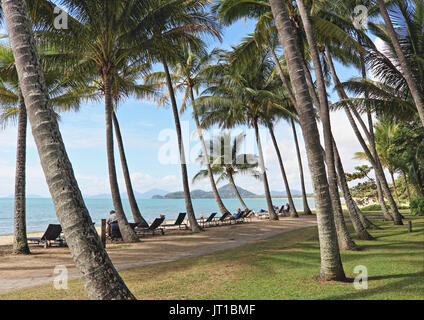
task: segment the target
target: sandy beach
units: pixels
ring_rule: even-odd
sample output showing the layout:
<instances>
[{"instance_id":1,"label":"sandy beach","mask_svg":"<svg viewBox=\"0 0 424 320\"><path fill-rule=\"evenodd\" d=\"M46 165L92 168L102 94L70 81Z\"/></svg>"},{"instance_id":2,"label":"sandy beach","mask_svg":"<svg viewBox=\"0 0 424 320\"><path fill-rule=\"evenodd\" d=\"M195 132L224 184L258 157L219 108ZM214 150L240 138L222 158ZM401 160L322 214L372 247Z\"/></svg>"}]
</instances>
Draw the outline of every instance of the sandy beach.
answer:
<instances>
[{"instance_id":1,"label":"sandy beach","mask_svg":"<svg viewBox=\"0 0 424 320\"><path fill-rule=\"evenodd\" d=\"M133 268L190 257L194 257L236 247L273 236L281 233L316 225L316 216L302 216L298 218L283 217L276 221L254 219L250 222L241 224L206 228L204 232L194 234L189 230L166 230L166 235L148 236L141 238L141 243L131 244L111 243L107 245L107 251L115 266L119 270L123 270ZM75 267L68 248L51 247L46 249L40 246L30 245L32 255L20 256L11 254L12 236L1 236L0 241L0 294L23 288L54 282L54 270L56 266L66 266L68 271L69 279L76 279L80 276Z\"/></svg>"}]
</instances>

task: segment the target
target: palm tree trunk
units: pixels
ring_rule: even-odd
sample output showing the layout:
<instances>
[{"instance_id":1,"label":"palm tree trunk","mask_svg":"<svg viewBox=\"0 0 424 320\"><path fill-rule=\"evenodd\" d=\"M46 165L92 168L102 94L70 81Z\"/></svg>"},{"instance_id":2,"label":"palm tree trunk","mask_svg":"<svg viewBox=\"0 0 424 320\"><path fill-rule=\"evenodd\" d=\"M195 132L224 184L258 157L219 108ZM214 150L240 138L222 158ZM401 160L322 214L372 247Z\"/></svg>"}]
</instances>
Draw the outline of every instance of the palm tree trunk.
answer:
<instances>
[{"instance_id":1,"label":"palm tree trunk","mask_svg":"<svg viewBox=\"0 0 424 320\"><path fill-rule=\"evenodd\" d=\"M413 99L417 108L423 127L424 125L424 100L419 91L416 81L413 76L411 69L407 60L402 50L398 37L398 35L394 29L392 22L385 6L384 0L377 0L378 5L386 26L389 35L397 56L404 76L411 93Z\"/></svg>"},{"instance_id":2,"label":"palm tree trunk","mask_svg":"<svg viewBox=\"0 0 424 320\"><path fill-rule=\"evenodd\" d=\"M405 186L407 193L409 204L411 200L411 197L408 181L406 173L402 170L402 174L404 179Z\"/></svg>"},{"instance_id":3,"label":"palm tree trunk","mask_svg":"<svg viewBox=\"0 0 424 320\"><path fill-rule=\"evenodd\" d=\"M241 204L246 212L248 212L250 211L242 198L239 192L235 183L234 178L232 174L232 173L227 171L227 177L228 175L229 182L233 189L235 193Z\"/></svg>"},{"instance_id":4,"label":"palm tree trunk","mask_svg":"<svg viewBox=\"0 0 424 320\"><path fill-rule=\"evenodd\" d=\"M218 191L212 171L209 159L209 155L203 135L202 130L199 119L196 106L194 97L193 88L189 86L190 94L195 122L196 122L197 130L201 143L204 156L204 159L206 166L212 190L213 193L218 206L221 213L223 215L229 212L223 203Z\"/></svg>"},{"instance_id":5,"label":"palm tree trunk","mask_svg":"<svg viewBox=\"0 0 424 320\"><path fill-rule=\"evenodd\" d=\"M303 0L296 0L305 31L310 53L312 57L318 89L319 104L318 108L320 112L320 118L322 122L324 135L326 164L327 164L328 179L330 194L333 205L335 223L339 240L340 248L343 250L349 250L356 249L356 245L350 235L347 229L344 218L339 193L337 182L337 175L335 166L333 137L332 135L329 108L325 82L319 55L313 34L312 25Z\"/></svg>"},{"instance_id":6,"label":"palm tree trunk","mask_svg":"<svg viewBox=\"0 0 424 320\"><path fill-rule=\"evenodd\" d=\"M190 226L193 232L198 232L202 230L196 219L193 208L191 198L188 176L186 163L185 158L185 154L180 123L177 105L173 88L172 81L166 60L163 58L162 62L164 67L165 74L173 112L177 135L179 147L181 167L182 173L183 186L185 199L186 208L189 222L190 222Z\"/></svg>"},{"instance_id":7,"label":"palm tree trunk","mask_svg":"<svg viewBox=\"0 0 424 320\"><path fill-rule=\"evenodd\" d=\"M358 215L361 220L361 222L366 229L369 230L377 230L381 229L381 228L372 223L361 211L358 206L356 202L354 201L353 203L356 209Z\"/></svg>"},{"instance_id":8,"label":"palm tree trunk","mask_svg":"<svg viewBox=\"0 0 424 320\"><path fill-rule=\"evenodd\" d=\"M299 217L296 210L292 196L289 185L287 177L282 158L278 144L276 140L272 126L269 126L269 131L276 151L280 167L282 174L285 187L290 207L289 211L291 217Z\"/></svg>"},{"instance_id":9,"label":"palm tree trunk","mask_svg":"<svg viewBox=\"0 0 424 320\"><path fill-rule=\"evenodd\" d=\"M334 141L334 156L336 163L338 173L338 177L339 183L342 188L344 197L348 208L349 215L356 233L357 233L359 239L364 240L375 240L367 231L360 218L358 214L346 180L344 169L342 163L338 149Z\"/></svg>"},{"instance_id":10,"label":"palm tree trunk","mask_svg":"<svg viewBox=\"0 0 424 320\"><path fill-rule=\"evenodd\" d=\"M393 217L389 212L387 207L385 201L381 185L379 178L376 175L376 182L378 199L383 213L384 219L388 221L394 221Z\"/></svg>"},{"instance_id":11,"label":"palm tree trunk","mask_svg":"<svg viewBox=\"0 0 424 320\"><path fill-rule=\"evenodd\" d=\"M27 240L26 227L26 149L27 127L27 114L24 99L20 90L19 91L19 109L18 130L17 145L16 164L14 206L14 232L13 253L18 254L30 254L30 251Z\"/></svg>"},{"instance_id":12,"label":"palm tree trunk","mask_svg":"<svg viewBox=\"0 0 424 320\"><path fill-rule=\"evenodd\" d=\"M396 224L402 225L402 217L399 212L388 184L378 153L376 146L373 121L369 111L367 114L369 126L369 130L370 142L375 163L374 170L380 184L380 190L381 195L380 198L380 202L382 202L383 214L385 217L385 219L392 220ZM384 193L389 202L393 215L389 214L385 204L383 195Z\"/></svg>"},{"instance_id":13,"label":"palm tree trunk","mask_svg":"<svg viewBox=\"0 0 424 320\"><path fill-rule=\"evenodd\" d=\"M309 207L306 196L304 180L302 163L297 137L296 131L293 119L289 118L292 124L293 132L295 140L298 159L299 166L300 170L302 190L302 193L304 212L305 215L311 215L312 213ZM296 109L297 109L296 105L296 101L295 97L285 76L280 62L271 44L268 39L268 47L270 51L278 71L279 75L284 87L287 92L290 99ZM294 210L290 209L291 215L298 217L297 212L293 205ZM289 207L292 207L291 203ZM282 164L281 161L280 168ZM282 171L285 169L283 167Z\"/></svg>"},{"instance_id":14,"label":"palm tree trunk","mask_svg":"<svg viewBox=\"0 0 424 320\"><path fill-rule=\"evenodd\" d=\"M385 195L389 200L389 202L394 214L394 223L397 225L403 225L402 220L399 212L391 194L380 163L378 160L378 156L374 157L371 153L361 134L349 109L345 107L345 111L352 128L369 160L375 171L376 177L377 188L379 187L378 180L381 184L381 188ZM332 75L338 94L341 99L345 99L348 97L344 91L340 86L340 81L335 70L332 60L331 56L327 49L326 59L331 71ZM371 146L373 143L372 136L370 140ZM374 155L377 153L374 147ZM382 197L379 194L380 202ZM382 208L385 207L383 202L382 204ZM369 132L367 136L371 136ZM384 209L383 210L384 215Z\"/></svg>"},{"instance_id":15,"label":"palm tree trunk","mask_svg":"<svg viewBox=\"0 0 424 320\"><path fill-rule=\"evenodd\" d=\"M106 143L108 167L109 179L113 203L117 218L120 231L124 242L140 242L136 234L129 224L124 212L119 188L117 178L115 161L114 150L113 125L112 117L113 111L113 106L111 94L110 77L109 70L105 68L102 75L104 87L105 101L105 114L106 136Z\"/></svg>"},{"instance_id":16,"label":"palm tree trunk","mask_svg":"<svg viewBox=\"0 0 424 320\"><path fill-rule=\"evenodd\" d=\"M125 153L123 141L118 120L114 111L112 113L112 119L117 141L123 172L126 187L129 201L133 217L135 223L142 227L148 227L148 223L146 221L142 216L137 203L134 193L131 180L127 161Z\"/></svg>"},{"instance_id":17,"label":"palm tree trunk","mask_svg":"<svg viewBox=\"0 0 424 320\"><path fill-rule=\"evenodd\" d=\"M314 189L320 245L321 264L320 277L326 281L330 280L343 281L346 279L344 272L339 249L334 221L334 217L325 170L325 165L320 143L319 134L317 126L312 102L308 92L305 76L303 71L300 52L297 46L296 40L291 22L285 7L285 3L280 0L270 0L270 5L280 39L286 59L290 78L297 103L297 109L305 142L309 165Z\"/></svg>"},{"instance_id":18,"label":"palm tree trunk","mask_svg":"<svg viewBox=\"0 0 424 320\"><path fill-rule=\"evenodd\" d=\"M399 196L398 194L395 180L393 171L391 170L389 170L391 177L394 190L395 196L396 196L396 200L398 207L400 204Z\"/></svg>"},{"instance_id":19,"label":"palm tree trunk","mask_svg":"<svg viewBox=\"0 0 424 320\"><path fill-rule=\"evenodd\" d=\"M294 121L292 118L290 119L294 137L297 155L301 184L302 193L303 205L303 213L306 215L312 215L307 199L305 184L304 177L303 167L299 144L295 125Z\"/></svg>"},{"instance_id":20,"label":"palm tree trunk","mask_svg":"<svg viewBox=\"0 0 424 320\"><path fill-rule=\"evenodd\" d=\"M265 195L267 203L269 216L270 216L270 220L278 220L278 216L275 212L273 205L271 196L269 186L266 170L263 153L261 142L258 125L256 120L254 120L253 123L255 131L257 145L258 149L259 157L259 164L262 172L262 176L264 187Z\"/></svg>"},{"instance_id":21,"label":"palm tree trunk","mask_svg":"<svg viewBox=\"0 0 424 320\"><path fill-rule=\"evenodd\" d=\"M15 57L20 86L25 102L33 136L40 156L40 160L56 211L57 216L61 225L74 262L81 275L89 298L94 299L135 299L117 272L100 241L82 197L70 162L68 158L56 118L49 101L47 89L39 60L25 1L21 0L3 0L2 7L8 30L8 34Z\"/></svg>"}]
</instances>

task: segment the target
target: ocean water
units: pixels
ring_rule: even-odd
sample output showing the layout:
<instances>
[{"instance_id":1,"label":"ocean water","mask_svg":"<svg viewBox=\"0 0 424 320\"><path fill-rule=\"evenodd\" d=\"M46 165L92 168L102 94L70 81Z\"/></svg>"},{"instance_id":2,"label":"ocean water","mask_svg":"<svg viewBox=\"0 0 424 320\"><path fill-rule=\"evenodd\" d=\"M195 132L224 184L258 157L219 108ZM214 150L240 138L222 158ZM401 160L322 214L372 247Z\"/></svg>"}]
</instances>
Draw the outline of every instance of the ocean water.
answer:
<instances>
[{"instance_id":1,"label":"ocean water","mask_svg":"<svg viewBox=\"0 0 424 320\"><path fill-rule=\"evenodd\" d=\"M51 199L27 199L27 232L39 232L45 230L48 224L54 224L58 222L52 201ZM139 207L144 218L149 222L153 220L161 214L165 215L167 220L171 220L177 217L179 212L186 212L184 199L147 199L145 200L138 200ZM110 210L113 210L112 200L96 199L86 199L85 202L91 217L96 226L100 226L100 220L108 217ZM14 203L13 199L0 199L0 235L13 234L13 211ZM201 212L206 217L213 212L217 212L220 217L220 212L214 199L192 199L195 212L197 218ZM267 207L265 198L246 198L244 200L249 208L253 210L258 211ZM224 204L230 212L235 212L238 208L242 208L238 199L223 199ZM124 210L129 221L133 222L130 206L127 200L123 200ZM280 207L287 202L287 198L273 198L274 205ZM301 198L294 198L295 205L298 210L303 210L303 202ZM310 209L315 207L313 198L308 198Z\"/></svg>"}]
</instances>

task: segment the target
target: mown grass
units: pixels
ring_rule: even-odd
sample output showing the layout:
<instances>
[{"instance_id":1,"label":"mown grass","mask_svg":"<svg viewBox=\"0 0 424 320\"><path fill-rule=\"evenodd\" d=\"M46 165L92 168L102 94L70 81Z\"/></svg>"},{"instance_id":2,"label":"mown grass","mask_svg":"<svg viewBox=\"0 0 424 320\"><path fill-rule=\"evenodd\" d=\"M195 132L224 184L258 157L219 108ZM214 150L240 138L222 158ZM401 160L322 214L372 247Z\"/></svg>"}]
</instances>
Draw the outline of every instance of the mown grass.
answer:
<instances>
[{"instance_id":1,"label":"mown grass","mask_svg":"<svg viewBox=\"0 0 424 320\"><path fill-rule=\"evenodd\" d=\"M346 276L352 279L357 275L353 273L355 266L362 265L367 267L369 279L367 290L355 290L353 283L323 283L315 280L319 274L320 262L317 228L309 228L286 233L238 248L200 257L149 266L120 272L130 290L140 299L322 299L424 299L424 218L413 218L413 233L407 233L407 223L403 226L396 226L378 219L373 221L383 229L371 232L376 241L362 241L355 239L359 250L341 253ZM88 299L80 280L70 281L68 290L55 290L52 284L43 286L25 289L0 296L0 299Z\"/></svg>"}]
</instances>

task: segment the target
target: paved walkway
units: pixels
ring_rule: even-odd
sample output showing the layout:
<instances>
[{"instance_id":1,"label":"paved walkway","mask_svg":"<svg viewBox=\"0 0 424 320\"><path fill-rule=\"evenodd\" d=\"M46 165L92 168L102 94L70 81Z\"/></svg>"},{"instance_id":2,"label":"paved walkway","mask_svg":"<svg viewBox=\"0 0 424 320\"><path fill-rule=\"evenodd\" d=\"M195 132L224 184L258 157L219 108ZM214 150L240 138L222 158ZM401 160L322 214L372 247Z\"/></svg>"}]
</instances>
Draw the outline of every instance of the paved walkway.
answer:
<instances>
[{"instance_id":1,"label":"paved walkway","mask_svg":"<svg viewBox=\"0 0 424 320\"><path fill-rule=\"evenodd\" d=\"M149 236L141 239L141 243L133 244L109 244L107 250L110 257L115 266L119 271L158 263L173 261L190 257L195 257L233 248L290 231L317 225L315 216L308 217L303 216L299 218L281 217L279 221L257 220L243 224L207 228L205 232L193 234L189 231L169 231L165 236ZM32 254L28 256L10 255L10 247L0 246L0 294L20 289L54 282L54 271L57 266L66 266L70 280L80 277L71 257L68 248L50 248L46 249L34 246L30 247Z\"/></svg>"}]
</instances>

